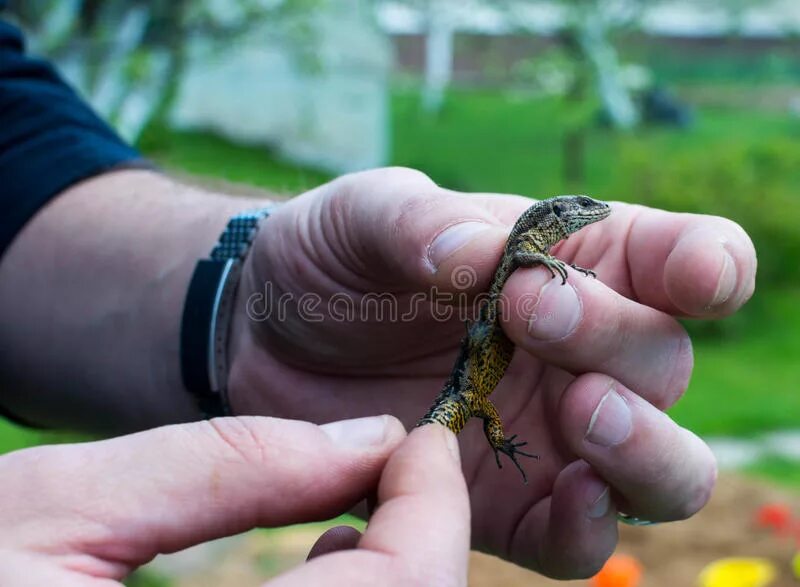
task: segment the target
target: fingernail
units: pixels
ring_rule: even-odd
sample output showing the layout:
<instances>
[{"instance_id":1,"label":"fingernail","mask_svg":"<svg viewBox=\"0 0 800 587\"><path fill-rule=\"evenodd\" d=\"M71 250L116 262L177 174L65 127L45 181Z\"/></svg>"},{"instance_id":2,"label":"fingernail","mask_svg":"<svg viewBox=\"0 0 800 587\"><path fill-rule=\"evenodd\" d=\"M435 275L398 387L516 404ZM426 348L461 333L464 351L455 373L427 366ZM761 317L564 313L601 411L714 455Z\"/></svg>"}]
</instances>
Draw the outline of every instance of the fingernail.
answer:
<instances>
[{"instance_id":1,"label":"fingernail","mask_svg":"<svg viewBox=\"0 0 800 587\"><path fill-rule=\"evenodd\" d=\"M734 291L737 279L737 269L732 257L726 250L723 259L723 266L716 289L715 293L710 305L711 307L715 307L724 303L730 298Z\"/></svg>"},{"instance_id":2,"label":"fingernail","mask_svg":"<svg viewBox=\"0 0 800 587\"><path fill-rule=\"evenodd\" d=\"M592 519L600 518L604 516L609 512L611 504L610 493L608 485L599 480L591 480L586 492L588 505L587 512L587 516Z\"/></svg>"},{"instance_id":3,"label":"fingernail","mask_svg":"<svg viewBox=\"0 0 800 587\"><path fill-rule=\"evenodd\" d=\"M491 228L489 224L482 222L470 221L456 224L447 228L437 235L429 247L428 252L428 257L431 264L434 268L438 268L441 263L475 238L476 235Z\"/></svg>"},{"instance_id":4,"label":"fingernail","mask_svg":"<svg viewBox=\"0 0 800 587\"><path fill-rule=\"evenodd\" d=\"M362 448L383 445L388 427L388 418L384 416L376 416L332 422L319 427L337 446L350 447Z\"/></svg>"},{"instance_id":5,"label":"fingernail","mask_svg":"<svg viewBox=\"0 0 800 587\"><path fill-rule=\"evenodd\" d=\"M534 338L544 341L551 341L563 339L575 330L582 317L582 305L576 291L569 283L562 285L560 279L551 279L540 290L539 299L528 321L528 333Z\"/></svg>"},{"instance_id":6,"label":"fingernail","mask_svg":"<svg viewBox=\"0 0 800 587\"><path fill-rule=\"evenodd\" d=\"M624 399L615 390L610 390L601 399L591 417L585 439L594 444L606 447L616 446L628 438L632 429L632 418L630 410Z\"/></svg>"}]
</instances>

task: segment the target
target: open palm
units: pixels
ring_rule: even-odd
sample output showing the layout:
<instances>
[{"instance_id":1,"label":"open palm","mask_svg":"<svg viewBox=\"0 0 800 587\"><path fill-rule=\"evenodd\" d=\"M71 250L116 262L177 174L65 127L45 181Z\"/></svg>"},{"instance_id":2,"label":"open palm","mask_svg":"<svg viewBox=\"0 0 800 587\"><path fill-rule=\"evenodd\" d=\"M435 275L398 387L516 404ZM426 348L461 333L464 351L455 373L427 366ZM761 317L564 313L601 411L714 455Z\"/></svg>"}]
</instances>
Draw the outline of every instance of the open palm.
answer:
<instances>
[{"instance_id":1,"label":"open palm","mask_svg":"<svg viewBox=\"0 0 800 587\"><path fill-rule=\"evenodd\" d=\"M713 456L698 438L663 414L686 390L692 367L691 343L675 316L718 318L736 311L753 293L756 258L751 241L738 225L720 218L666 212L617 203L610 218L582 230L553 251L562 260L596 270L597 281L572 271L565 287L542 268L517 270L504 289L504 328L518 348L510 369L492 397L509 434L518 434L542 460L524 462L531 483L525 486L512 466L498 471L478 420L461 434L462 457L473 504L473 545L555 577L572 578L594 573L616 544L616 510L654 521L678 520L696 512L706 502L716 474ZM290 201L265 222L244 270L231 338L230 394L234 412L321 421L391 412L411 427L427 409L450 371L475 295L487 288L511 225L532 201L518 196L464 195L439 188L421 173L404 169L385 169L346 176Z\"/></svg>"}]
</instances>

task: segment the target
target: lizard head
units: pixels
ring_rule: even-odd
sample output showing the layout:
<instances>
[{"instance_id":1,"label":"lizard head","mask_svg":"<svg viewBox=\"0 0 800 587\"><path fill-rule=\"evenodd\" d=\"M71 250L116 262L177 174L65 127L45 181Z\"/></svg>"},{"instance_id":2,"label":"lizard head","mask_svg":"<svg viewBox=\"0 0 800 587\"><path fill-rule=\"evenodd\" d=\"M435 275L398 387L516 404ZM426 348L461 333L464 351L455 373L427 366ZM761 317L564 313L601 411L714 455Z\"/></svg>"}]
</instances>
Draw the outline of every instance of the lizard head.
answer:
<instances>
[{"instance_id":1,"label":"lizard head","mask_svg":"<svg viewBox=\"0 0 800 587\"><path fill-rule=\"evenodd\" d=\"M608 204L583 195L567 195L551 198L550 203L552 212L558 219L564 230L566 236L576 232L585 226L603 219L609 216L611 209Z\"/></svg>"}]
</instances>

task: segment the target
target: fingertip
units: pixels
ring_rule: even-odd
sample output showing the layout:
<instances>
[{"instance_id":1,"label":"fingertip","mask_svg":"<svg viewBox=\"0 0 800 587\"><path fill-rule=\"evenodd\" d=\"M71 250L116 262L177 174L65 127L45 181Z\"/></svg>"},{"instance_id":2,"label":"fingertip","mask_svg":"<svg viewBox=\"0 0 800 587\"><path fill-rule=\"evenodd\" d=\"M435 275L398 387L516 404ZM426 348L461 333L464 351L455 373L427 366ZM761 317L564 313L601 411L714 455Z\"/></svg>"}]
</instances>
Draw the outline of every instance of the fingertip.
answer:
<instances>
[{"instance_id":1,"label":"fingertip","mask_svg":"<svg viewBox=\"0 0 800 587\"><path fill-rule=\"evenodd\" d=\"M414 429L408 437L390 457L383 471L378 488L378 502L383 504L399 496L416 496L426 502L431 496L445 492L449 493L451 505L462 503L468 512L468 501L466 485L461 468L460 454L457 439L451 431L439 424L427 424ZM459 494L463 496L463 500L457 499Z\"/></svg>"},{"instance_id":2,"label":"fingertip","mask_svg":"<svg viewBox=\"0 0 800 587\"><path fill-rule=\"evenodd\" d=\"M427 248L428 254L428 261L434 270L438 270L444 262L487 232L493 229L492 225L482 221L469 220L445 226L435 237Z\"/></svg>"},{"instance_id":3,"label":"fingertip","mask_svg":"<svg viewBox=\"0 0 800 587\"><path fill-rule=\"evenodd\" d=\"M755 251L749 238L734 224L724 220L723 226L712 225L690 231L681 236L666 259L664 270L664 289L672 304L686 315L696 317L721 317L733 313L751 297L755 286ZM726 226L732 224L733 228Z\"/></svg>"},{"instance_id":4,"label":"fingertip","mask_svg":"<svg viewBox=\"0 0 800 587\"><path fill-rule=\"evenodd\" d=\"M616 504L628 514L657 522L684 519L698 512L709 499L716 476L716 462L708 446L696 435L678 426L663 412L614 380L598 374L580 376L566 390L559 406L559 420L564 442L575 454L589 463L613 487Z\"/></svg>"},{"instance_id":5,"label":"fingertip","mask_svg":"<svg viewBox=\"0 0 800 587\"><path fill-rule=\"evenodd\" d=\"M430 283L446 292L457 294L461 293L470 295L487 290L508 235L508 229L504 227L484 221L467 221L462 223L446 227L441 233L437 234L427 248L426 265L428 269Z\"/></svg>"},{"instance_id":6,"label":"fingertip","mask_svg":"<svg viewBox=\"0 0 800 587\"><path fill-rule=\"evenodd\" d=\"M461 464L460 449L456 435L446 427L437 423L433 423L417 427L410 433L407 450L413 453L424 453L428 455L435 455L437 459L444 463L452 464L459 468Z\"/></svg>"},{"instance_id":7,"label":"fingertip","mask_svg":"<svg viewBox=\"0 0 800 587\"><path fill-rule=\"evenodd\" d=\"M358 530L350 526L340 525L327 530L319 537L310 550L306 560L309 561L320 556L343 550L355 549L362 535Z\"/></svg>"},{"instance_id":8,"label":"fingertip","mask_svg":"<svg viewBox=\"0 0 800 587\"><path fill-rule=\"evenodd\" d=\"M611 498L611 491L608 483L596 474L588 463L578 460L565 467L554 482L547 533L547 539L543 542L542 563L544 572L549 576L560 579L581 579L590 577L597 573L614 550L618 540L618 530L616 520L616 510Z\"/></svg>"},{"instance_id":9,"label":"fingertip","mask_svg":"<svg viewBox=\"0 0 800 587\"><path fill-rule=\"evenodd\" d=\"M597 373L589 373L576 378L565 390L560 400L558 412L561 430L565 441L573 448L580 448L586 437L588 428L597 423L596 411L608 394L614 392L616 382L613 378Z\"/></svg>"},{"instance_id":10,"label":"fingertip","mask_svg":"<svg viewBox=\"0 0 800 587\"><path fill-rule=\"evenodd\" d=\"M367 449L392 447L400 442L405 436L405 430L398 419L389 415L376 416L336 421L322 425L318 428L339 448L348 448Z\"/></svg>"},{"instance_id":11,"label":"fingertip","mask_svg":"<svg viewBox=\"0 0 800 587\"><path fill-rule=\"evenodd\" d=\"M386 419L387 433L386 437L388 442L391 444L398 444L407 437L408 433L404 425L397 417L390 414L386 414L382 416Z\"/></svg>"}]
</instances>

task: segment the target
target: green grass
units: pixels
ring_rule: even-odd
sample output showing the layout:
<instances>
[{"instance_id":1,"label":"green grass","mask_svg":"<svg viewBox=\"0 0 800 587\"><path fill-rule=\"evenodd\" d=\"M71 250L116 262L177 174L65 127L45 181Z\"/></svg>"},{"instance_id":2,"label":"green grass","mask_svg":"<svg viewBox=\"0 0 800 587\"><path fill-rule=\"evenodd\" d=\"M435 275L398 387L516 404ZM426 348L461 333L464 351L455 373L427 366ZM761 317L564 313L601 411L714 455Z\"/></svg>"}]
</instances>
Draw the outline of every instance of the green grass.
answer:
<instances>
[{"instance_id":1,"label":"green grass","mask_svg":"<svg viewBox=\"0 0 800 587\"><path fill-rule=\"evenodd\" d=\"M47 431L31 429L16 425L0 418L0 454L44 444L50 444L79 442L87 440L87 437L72 432L54 431Z\"/></svg>"},{"instance_id":2,"label":"green grass","mask_svg":"<svg viewBox=\"0 0 800 587\"><path fill-rule=\"evenodd\" d=\"M236 145L217 136L198 132L171 132L160 129L149 129L142 137L138 146L150 157L165 168L192 174L260 187L281 193L294 194L324 182L331 178L328 174L276 159L267 148Z\"/></svg>"},{"instance_id":3,"label":"green grass","mask_svg":"<svg viewBox=\"0 0 800 587\"><path fill-rule=\"evenodd\" d=\"M688 393L670 412L677 421L701 435L725 435L750 436L763 431L787 428L800 428L800 360L800 289L773 290L760 291L756 297L742 312L742 316L731 332L721 336L694 336L695 368Z\"/></svg>"},{"instance_id":4,"label":"green grass","mask_svg":"<svg viewBox=\"0 0 800 587\"><path fill-rule=\"evenodd\" d=\"M636 193L615 193L615 186L619 184L619 162L626 151L650 147L662 158L693 152L701 159L709 151L733 142L759 142L775 138L800 138L800 120L773 113L747 112L746 117L741 110L713 109L703 110L690 132L660 128L645 129L634 134L615 133L601 128L590 129L587 137L586 176L580 186L566 185L562 177L563 157L561 143L566 128L562 121L570 116L559 100L549 98L521 100L498 92L451 93L441 115L434 117L421 112L416 92L399 92L393 98L394 126L394 163L422 169L443 186L466 191L485 191L515 193L538 196L560 193L576 187L605 199L638 200Z\"/></svg>"},{"instance_id":5,"label":"green grass","mask_svg":"<svg viewBox=\"0 0 800 587\"><path fill-rule=\"evenodd\" d=\"M0 454L37 445L42 442L42 436L41 432L17 426L0 418Z\"/></svg>"},{"instance_id":6,"label":"green grass","mask_svg":"<svg viewBox=\"0 0 800 587\"><path fill-rule=\"evenodd\" d=\"M800 463L792 461L779 457L769 457L760 460L755 464L747 467L742 471L747 474L780 484L793 489L800 489Z\"/></svg>"}]
</instances>

